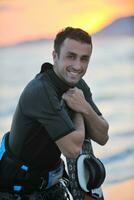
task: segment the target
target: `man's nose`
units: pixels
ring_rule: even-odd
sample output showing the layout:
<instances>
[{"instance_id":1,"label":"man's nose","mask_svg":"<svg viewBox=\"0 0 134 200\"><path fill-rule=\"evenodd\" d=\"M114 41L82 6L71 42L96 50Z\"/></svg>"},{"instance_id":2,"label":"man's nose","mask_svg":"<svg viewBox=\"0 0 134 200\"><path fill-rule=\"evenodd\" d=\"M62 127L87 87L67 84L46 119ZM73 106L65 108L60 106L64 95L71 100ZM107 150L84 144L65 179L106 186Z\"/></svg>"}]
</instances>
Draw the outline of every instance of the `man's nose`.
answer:
<instances>
[{"instance_id":1,"label":"man's nose","mask_svg":"<svg viewBox=\"0 0 134 200\"><path fill-rule=\"evenodd\" d=\"M73 68L76 70L80 70L81 68L81 63L80 59L77 59L74 64Z\"/></svg>"}]
</instances>

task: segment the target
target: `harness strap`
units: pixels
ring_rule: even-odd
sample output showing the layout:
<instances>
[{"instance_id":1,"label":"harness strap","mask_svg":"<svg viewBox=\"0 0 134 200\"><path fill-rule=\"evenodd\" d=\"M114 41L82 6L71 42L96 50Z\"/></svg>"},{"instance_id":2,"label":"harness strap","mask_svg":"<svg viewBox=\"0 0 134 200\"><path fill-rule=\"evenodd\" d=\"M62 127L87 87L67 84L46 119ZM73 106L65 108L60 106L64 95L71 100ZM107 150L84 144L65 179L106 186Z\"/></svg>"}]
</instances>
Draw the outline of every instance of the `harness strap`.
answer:
<instances>
[{"instance_id":1,"label":"harness strap","mask_svg":"<svg viewBox=\"0 0 134 200\"><path fill-rule=\"evenodd\" d=\"M30 166L27 165L23 162L15 158L9 150L8 147L8 139L9 133L8 133L3 136L3 138L1 143L0 152L0 189L3 188L7 188L12 190L16 192L27 192L35 190L41 190L48 189L57 183L63 176L65 167L63 161L61 160L54 169L50 170L44 170L44 172L41 172L37 170L35 170Z\"/></svg>"},{"instance_id":2,"label":"harness strap","mask_svg":"<svg viewBox=\"0 0 134 200\"><path fill-rule=\"evenodd\" d=\"M1 142L0 149L0 172L1 170L0 178L1 178L2 175L2 182L1 184L1 179L0 182L0 186L3 185L3 181L4 175L6 178L6 174L10 173L11 171L9 170L8 172L8 167L10 168L14 167L10 165L12 165L13 160L14 162L13 166L14 164L15 169L14 173L16 173L16 169L17 171L19 167L21 172L22 170L23 177L26 172L27 172L29 167L27 166L23 163L19 161L16 162L16 158L15 160L9 151L8 146L9 131L8 133L4 134L4 135ZM16 185L16 184L12 186L14 191L18 191L22 190L22 186L20 185ZM5 166L6 173L3 173L4 168ZM9 176L11 176L14 174L9 174ZM9 162L7 163L3 164L5 163L3 162ZM8 184L11 182L10 180ZM8 164L9 166L7 166ZM16 164L16 168L15 166ZM4 184L5 186L5 183Z\"/></svg>"},{"instance_id":3,"label":"harness strap","mask_svg":"<svg viewBox=\"0 0 134 200\"><path fill-rule=\"evenodd\" d=\"M32 167L27 165L23 162L15 158L14 157L11 153L8 148L8 141L9 133L6 133L3 137L0 148L0 188L7 188L11 188L12 191L18 192L22 192L26 190L30 191L37 190L41 190L48 189L57 183L63 176L65 168L62 159L54 169L50 170L51 171L45 170L41 175L41 172L33 169Z\"/></svg>"}]
</instances>

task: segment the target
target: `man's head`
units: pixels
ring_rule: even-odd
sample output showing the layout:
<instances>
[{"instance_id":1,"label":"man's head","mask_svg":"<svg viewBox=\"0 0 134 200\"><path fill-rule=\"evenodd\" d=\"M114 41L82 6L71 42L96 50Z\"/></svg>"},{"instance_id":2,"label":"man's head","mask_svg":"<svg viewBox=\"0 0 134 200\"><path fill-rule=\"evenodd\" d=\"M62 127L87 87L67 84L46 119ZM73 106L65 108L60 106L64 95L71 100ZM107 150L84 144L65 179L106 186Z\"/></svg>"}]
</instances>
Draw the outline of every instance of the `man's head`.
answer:
<instances>
[{"instance_id":1,"label":"man's head","mask_svg":"<svg viewBox=\"0 0 134 200\"><path fill-rule=\"evenodd\" d=\"M53 58L54 62L54 70L58 77L66 83L72 87L73 86L82 78L86 71L92 51L92 44L91 37L88 33L78 28L74 28L68 27L65 29L58 33L55 39L54 44Z\"/></svg>"},{"instance_id":2,"label":"man's head","mask_svg":"<svg viewBox=\"0 0 134 200\"><path fill-rule=\"evenodd\" d=\"M59 55L60 53L60 49L63 43L66 38L73 39L82 43L86 43L92 46L92 41L91 37L88 33L83 30L79 28L76 28L68 27L64 29L56 35L56 37L54 41L54 48L55 52Z\"/></svg>"}]
</instances>

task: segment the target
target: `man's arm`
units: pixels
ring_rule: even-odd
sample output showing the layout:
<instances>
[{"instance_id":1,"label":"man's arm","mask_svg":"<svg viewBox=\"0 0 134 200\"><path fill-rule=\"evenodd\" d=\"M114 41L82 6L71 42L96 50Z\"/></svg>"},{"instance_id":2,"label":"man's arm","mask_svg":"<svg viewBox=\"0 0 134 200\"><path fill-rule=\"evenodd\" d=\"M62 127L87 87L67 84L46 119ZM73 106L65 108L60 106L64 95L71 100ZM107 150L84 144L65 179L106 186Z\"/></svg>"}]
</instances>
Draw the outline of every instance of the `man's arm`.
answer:
<instances>
[{"instance_id":1,"label":"man's arm","mask_svg":"<svg viewBox=\"0 0 134 200\"><path fill-rule=\"evenodd\" d=\"M73 120L76 130L67 135L60 139L56 141L56 143L63 154L65 156L69 158L74 158L78 156L81 150L85 136L85 130L83 116L79 113L75 113L74 116Z\"/></svg>"},{"instance_id":2,"label":"man's arm","mask_svg":"<svg viewBox=\"0 0 134 200\"><path fill-rule=\"evenodd\" d=\"M88 130L89 136L90 138L101 145L103 145L107 142L108 138L108 129L109 127L107 122L102 116L98 116L96 112L95 112L91 106L86 100L82 91L83 90L81 90L77 88L75 88L68 90L65 94L64 92L63 98L66 102L69 107L76 112L77 112L81 113L86 123L86 126Z\"/></svg>"},{"instance_id":3,"label":"man's arm","mask_svg":"<svg viewBox=\"0 0 134 200\"><path fill-rule=\"evenodd\" d=\"M108 129L109 127L107 122L103 117L103 116L96 115L98 114L92 109L91 105L87 102L85 102L85 106L84 104L82 114L85 120L87 131L88 134L85 136L89 137L96 142L101 145L105 145L108 140Z\"/></svg>"}]
</instances>

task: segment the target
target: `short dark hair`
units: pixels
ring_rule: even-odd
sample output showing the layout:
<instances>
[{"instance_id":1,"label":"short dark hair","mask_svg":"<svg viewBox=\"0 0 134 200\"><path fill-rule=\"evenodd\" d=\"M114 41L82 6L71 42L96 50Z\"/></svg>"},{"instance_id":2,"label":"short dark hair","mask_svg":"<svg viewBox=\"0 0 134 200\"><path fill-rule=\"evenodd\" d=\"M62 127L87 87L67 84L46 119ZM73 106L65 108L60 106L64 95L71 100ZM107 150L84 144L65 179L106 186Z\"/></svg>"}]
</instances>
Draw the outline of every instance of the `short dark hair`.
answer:
<instances>
[{"instance_id":1,"label":"short dark hair","mask_svg":"<svg viewBox=\"0 0 134 200\"><path fill-rule=\"evenodd\" d=\"M92 41L91 37L88 33L81 29L79 28L67 27L61 31L57 34L55 39L54 42L54 49L58 54L59 56L60 52L60 49L62 44L66 38L75 39L73 40L79 41L83 43L89 43L87 44L91 45L91 49L92 47Z\"/></svg>"}]
</instances>

